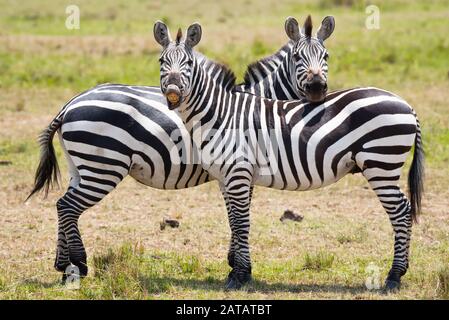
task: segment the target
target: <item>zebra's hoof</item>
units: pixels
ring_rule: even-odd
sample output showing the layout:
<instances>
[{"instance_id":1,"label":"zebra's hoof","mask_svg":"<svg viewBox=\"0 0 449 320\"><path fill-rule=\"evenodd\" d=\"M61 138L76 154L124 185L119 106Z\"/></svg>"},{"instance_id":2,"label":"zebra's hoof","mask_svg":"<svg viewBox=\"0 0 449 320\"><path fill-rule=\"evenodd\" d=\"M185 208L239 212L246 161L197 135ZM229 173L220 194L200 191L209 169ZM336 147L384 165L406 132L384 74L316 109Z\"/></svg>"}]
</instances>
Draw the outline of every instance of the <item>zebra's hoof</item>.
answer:
<instances>
[{"instance_id":1,"label":"zebra's hoof","mask_svg":"<svg viewBox=\"0 0 449 320\"><path fill-rule=\"evenodd\" d=\"M88 268L86 264L85 263L81 263L79 266L80 276L82 278L86 277L88 274Z\"/></svg>"},{"instance_id":2,"label":"zebra's hoof","mask_svg":"<svg viewBox=\"0 0 449 320\"><path fill-rule=\"evenodd\" d=\"M389 280L387 279L385 283L385 286L384 291L387 293L394 293L399 291L400 289L400 281L394 280Z\"/></svg>"},{"instance_id":3,"label":"zebra's hoof","mask_svg":"<svg viewBox=\"0 0 449 320\"><path fill-rule=\"evenodd\" d=\"M71 262L71 263L65 270L66 273L71 273L71 274L75 273L81 277L82 278L87 276L88 274L88 268L86 260L84 258L84 260L73 262Z\"/></svg>"},{"instance_id":4,"label":"zebra's hoof","mask_svg":"<svg viewBox=\"0 0 449 320\"><path fill-rule=\"evenodd\" d=\"M61 280L62 284L66 284L67 281L69 277L74 277L80 279L81 279L87 276L88 270L87 265L83 264L80 264L80 266L71 263L71 264L67 265L62 271L62 278ZM61 267L62 269L62 266L58 266ZM55 267L56 269L56 264ZM57 269L59 272L58 268Z\"/></svg>"},{"instance_id":5,"label":"zebra's hoof","mask_svg":"<svg viewBox=\"0 0 449 320\"><path fill-rule=\"evenodd\" d=\"M228 276L227 280L225 284L225 290L238 290L242 288L243 286L251 281L251 274L237 274L237 272L233 271L231 271Z\"/></svg>"},{"instance_id":6,"label":"zebra's hoof","mask_svg":"<svg viewBox=\"0 0 449 320\"><path fill-rule=\"evenodd\" d=\"M238 290L242 287L242 283L235 277L231 277L227 279L225 286L225 290L227 291L234 290Z\"/></svg>"},{"instance_id":7,"label":"zebra's hoof","mask_svg":"<svg viewBox=\"0 0 449 320\"><path fill-rule=\"evenodd\" d=\"M61 285L65 285L67 280L67 274L64 272L63 271L61 281Z\"/></svg>"},{"instance_id":8,"label":"zebra's hoof","mask_svg":"<svg viewBox=\"0 0 449 320\"><path fill-rule=\"evenodd\" d=\"M63 272L64 273L67 267L70 266L70 263L61 263L55 262L54 265L55 270L59 272Z\"/></svg>"},{"instance_id":9,"label":"zebra's hoof","mask_svg":"<svg viewBox=\"0 0 449 320\"><path fill-rule=\"evenodd\" d=\"M384 292L387 293L392 293L396 292L400 290L401 281L401 277L406 273L391 269L389 273L387 278L385 282Z\"/></svg>"}]
</instances>

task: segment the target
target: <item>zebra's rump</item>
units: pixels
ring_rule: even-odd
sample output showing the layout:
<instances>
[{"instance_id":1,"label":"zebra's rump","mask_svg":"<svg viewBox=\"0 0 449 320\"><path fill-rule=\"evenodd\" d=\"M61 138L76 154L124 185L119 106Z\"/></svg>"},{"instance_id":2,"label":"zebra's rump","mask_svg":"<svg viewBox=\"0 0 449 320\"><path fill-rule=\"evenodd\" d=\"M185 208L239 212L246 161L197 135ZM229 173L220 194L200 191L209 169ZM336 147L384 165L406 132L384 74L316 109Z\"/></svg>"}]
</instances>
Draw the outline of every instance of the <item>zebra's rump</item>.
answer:
<instances>
[{"instance_id":1,"label":"zebra's rump","mask_svg":"<svg viewBox=\"0 0 449 320\"><path fill-rule=\"evenodd\" d=\"M115 165L107 170L118 170L117 166L124 168L134 177L141 182L152 187L167 189L183 188L200 184L208 180L207 173L199 166L183 160L185 150L189 150L190 145L183 142L190 140L182 138L187 135L182 122L177 114L167 108L165 100L158 87L129 86L112 84L106 84L94 88L81 94L70 101L62 110L62 124L60 132L64 145L69 155L73 158L76 152L75 166L79 167L93 162L97 169L102 168L106 165Z\"/></svg>"},{"instance_id":2,"label":"zebra's rump","mask_svg":"<svg viewBox=\"0 0 449 320\"><path fill-rule=\"evenodd\" d=\"M283 141L274 152L277 156L277 161L271 163L273 175L269 178L263 177L263 184L281 189L304 190L316 188L333 183L349 172L354 171L355 166L362 170L370 166L390 170L402 167L406 157L414 142L417 127L416 116L412 108L404 101L391 93L375 88L357 88L348 90L330 93L324 102L318 105L283 102L274 103L270 106L270 99L261 120L275 132L279 131L277 141ZM279 127L284 128L280 132Z\"/></svg>"}]
</instances>

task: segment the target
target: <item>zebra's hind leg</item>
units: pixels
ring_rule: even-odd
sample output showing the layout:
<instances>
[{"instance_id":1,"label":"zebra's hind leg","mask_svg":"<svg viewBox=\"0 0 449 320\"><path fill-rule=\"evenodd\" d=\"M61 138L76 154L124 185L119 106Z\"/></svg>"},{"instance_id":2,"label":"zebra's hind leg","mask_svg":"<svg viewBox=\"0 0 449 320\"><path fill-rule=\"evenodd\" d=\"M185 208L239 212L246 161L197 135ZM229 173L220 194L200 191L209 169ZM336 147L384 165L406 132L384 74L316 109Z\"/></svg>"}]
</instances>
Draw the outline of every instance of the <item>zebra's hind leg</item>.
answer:
<instances>
[{"instance_id":1,"label":"zebra's hind leg","mask_svg":"<svg viewBox=\"0 0 449 320\"><path fill-rule=\"evenodd\" d=\"M56 255L54 264L54 268L58 271L61 272L65 272L66 268L70 265L69 254L66 237L61 225L60 221L58 221L58 235L56 251Z\"/></svg>"},{"instance_id":2,"label":"zebra's hind leg","mask_svg":"<svg viewBox=\"0 0 449 320\"><path fill-rule=\"evenodd\" d=\"M58 224L65 235L65 239L67 246L66 252L68 253L69 263L74 265L79 268L79 272L80 276L86 276L88 271L87 264L87 257L78 227L78 221L79 217L89 206L83 201L77 198L73 188L71 187L57 202ZM58 246L61 238L58 236ZM65 277L63 274L63 281ZM64 270L59 271L65 271L65 267Z\"/></svg>"},{"instance_id":3,"label":"zebra's hind leg","mask_svg":"<svg viewBox=\"0 0 449 320\"><path fill-rule=\"evenodd\" d=\"M412 225L411 206L409 201L401 190L398 188L396 195L391 198L390 202L395 202L397 203L385 209L387 212L394 231L394 257L393 262L385 283L385 290L390 291L400 290L401 278L407 271L409 264L409 254L411 235Z\"/></svg>"},{"instance_id":4,"label":"zebra's hind leg","mask_svg":"<svg viewBox=\"0 0 449 320\"><path fill-rule=\"evenodd\" d=\"M375 192L388 215L394 231L394 256L392 265L385 283L385 290L389 292L399 290L401 282L401 277L406 273L409 263L409 251L411 235L412 221L411 206L409 201L399 187L398 183L401 166L393 170L388 170L377 168L367 168L363 171L363 175L368 179L370 185ZM399 166L398 163L393 166Z\"/></svg>"},{"instance_id":5,"label":"zebra's hind leg","mask_svg":"<svg viewBox=\"0 0 449 320\"><path fill-rule=\"evenodd\" d=\"M70 264L68 245L65 233L60 219L58 219L58 234L56 251L56 255L54 264L54 268L58 271L64 273ZM79 185L79 176L76 171L76 174L73 174L70 180L70 186L73 187Z\"/></svg>"},{"instance_id":6,"label":"zebra's hind leg","mask_svg":"<svg viewBox=\"0 0 449 320\"><path fill-rule=\"evenodd\" d=\"M87 261L87 255L82 240L78 226L78 221L81 214L87 209L95 205L115 187L117 183L110 181L102 180L95 178L86 176L75 186L70 186L65 194L57 201L58 223L59 228L58 237L57 269L64 272L69 264L77 267L79 271L79 275L82 277L86 276L88 272ZM64 273L63 280L67 277ZM63 246L65 240L66 246Z\"/></svg>"},{"instance_id":7,"label":"zebra's hind leg","mask_svg":"<svg viewBox=\"0 0 449 320\"><path fill-rule=\"evenodd\" d=\"M56 255L54 264L54 268L58 271L64 273L70 264L68 246L66 237L60 219L58 219L58 229L57 240ZM66 147L62 138L61 131L58 135L60 144L65 156L67 162L70 178L69 187L75 187L79 184L80 180L80 176L78 170L75 165L72 159L67 151ZM63 275L63 282L65 279Z\"/></svg>"}]
</instances>

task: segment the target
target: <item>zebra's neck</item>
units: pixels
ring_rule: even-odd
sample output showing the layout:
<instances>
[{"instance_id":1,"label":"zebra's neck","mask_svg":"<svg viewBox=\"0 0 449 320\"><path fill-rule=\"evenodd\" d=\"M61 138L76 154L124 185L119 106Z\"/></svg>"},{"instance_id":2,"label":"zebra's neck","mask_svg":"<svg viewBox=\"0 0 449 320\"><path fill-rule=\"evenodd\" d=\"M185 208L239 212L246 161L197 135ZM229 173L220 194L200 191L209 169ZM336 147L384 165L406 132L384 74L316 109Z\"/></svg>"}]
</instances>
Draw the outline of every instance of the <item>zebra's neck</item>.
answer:
<instances>
[{"instance_id":1,"label":"zebra's neck","mask_svg":"<svg viewBox=\"0 0 449 320\"><path fill-rule=\"evenodd\" d=\"M264 89L261 96L269 99L286 100L300 99L304 97L297 91L292 83L290 74L291 70L290 65L291 57L291 51L288 51L286 55L277 69L276 69L261 82Z\"/></svg>"},{"instance_id":2,"label":"zebra's neck","mask_svg":"<svg viewBox=\"0 0 449 320\"><path fill-rule=\"evenodd\" d=\"M240 92L248 92L263 97L271 99L285 100L300 99L305 97L295 89L295 87L291 81L290 73L291 69L290 65L293 43L290 41L274 54L273 55L262 59L248 66L244 79L244 83L235 87L235 91Z\"/></svg>"},{"instance_id":3,"label":"zebra's neck","mask_svg":"<svg viewBox=\"0 0 449 320\"><path fill-rule=\"evenodd\" d=\"M196 52L194 61L193 70L194 77L191 86L190 93L180 108L180 115L189 132L196 125L200 123L207 126L205 119L209 120L213 119L215 121L206 121L215 125L220 125L224 116L224 112L223 108L230 105L229 101L232 97L235 84L235 76L231 70L225 66L210 60Z\"/></svg>"}]
</instances>

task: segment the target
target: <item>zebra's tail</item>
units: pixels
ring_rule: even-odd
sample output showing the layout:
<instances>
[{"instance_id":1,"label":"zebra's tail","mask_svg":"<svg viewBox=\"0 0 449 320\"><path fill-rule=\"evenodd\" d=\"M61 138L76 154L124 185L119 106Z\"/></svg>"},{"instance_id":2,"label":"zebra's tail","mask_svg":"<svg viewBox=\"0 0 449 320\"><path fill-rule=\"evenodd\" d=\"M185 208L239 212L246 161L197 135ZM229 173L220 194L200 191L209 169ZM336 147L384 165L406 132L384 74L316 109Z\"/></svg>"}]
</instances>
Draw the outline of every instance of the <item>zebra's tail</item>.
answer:
<instances>
[{"instance_id":1,"label":"zebra's tail","mask_svg":"<svg viewBox=\"0 0 449 320\"><path fill-rule=\"evenodd\" d=\"M421 131L419 122L416 117L417 123L417 129L415 139L415 144L413 158L408 177L408 184L409 194L411 206L411 213L413 221L417 223L418 222L417 217L421 212L421 201L422 195L424 188L423 184L424 176L424 153L421 135Z\"/></svg>"},{"instance_id":2,"label":"zebra's tail","mask_svg":"<svg viewBox=\"0 0 449 320\"><path fill-rule=\"evenodd\" d=\"M42 189L44 189L44 197L46 197L50 188L55 184L59 186L59 178L60 174L56 156L52 141L55 133L60 128L62 121L58 115L40 135L38 140L40 145L40 161L36 171L34 185L33 189L26 200L27 200Z\"/></svg>"}]
</instances>

